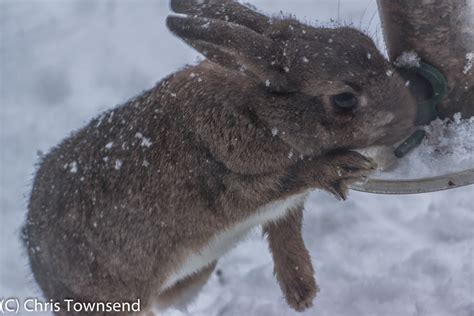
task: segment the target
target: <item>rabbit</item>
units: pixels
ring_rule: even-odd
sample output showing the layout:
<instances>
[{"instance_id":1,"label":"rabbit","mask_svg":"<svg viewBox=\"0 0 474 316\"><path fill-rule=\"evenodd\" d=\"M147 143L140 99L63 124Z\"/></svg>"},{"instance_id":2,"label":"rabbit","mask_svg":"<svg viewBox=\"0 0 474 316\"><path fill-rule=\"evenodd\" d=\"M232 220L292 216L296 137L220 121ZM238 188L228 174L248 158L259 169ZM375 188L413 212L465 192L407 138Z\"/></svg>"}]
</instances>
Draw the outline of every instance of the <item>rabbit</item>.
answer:
<instances>
[{"instance_id":1,"label":"rabbit","mask_svg":"<svg viewBox=\"0 0 474 316\"><path fill-rule=\"evenodd\" d=\"M288 304L299 312L311 307L318 290L310 257L301 235L305 199L311 191L321 189L345 200L350 182L366 177L377 165L354 150L397 142L414 130L415 102L398 74L365 34L350 27L322 28L306 25L291 17L270 18L235 1L225 0L171 0L171 9L178 14L167 17L167 28L207 58L195 66L188 66L165 78L154 87L122 105L104 113L54 147L40 162L34 181L22 235L34 277L48 300L61 302L62 307L55 315L80 315L84 313L66 309L65 298L81 302L139 302L142 315L173 306L183 307L192 300L212 274L218 259L235 246L250 230L261 225L273 257L275 275ZM87 315L103 315L104 311L94 310ZM130 315L131 311L117 311L115 315Z\"/></svg>"}]
</instances>

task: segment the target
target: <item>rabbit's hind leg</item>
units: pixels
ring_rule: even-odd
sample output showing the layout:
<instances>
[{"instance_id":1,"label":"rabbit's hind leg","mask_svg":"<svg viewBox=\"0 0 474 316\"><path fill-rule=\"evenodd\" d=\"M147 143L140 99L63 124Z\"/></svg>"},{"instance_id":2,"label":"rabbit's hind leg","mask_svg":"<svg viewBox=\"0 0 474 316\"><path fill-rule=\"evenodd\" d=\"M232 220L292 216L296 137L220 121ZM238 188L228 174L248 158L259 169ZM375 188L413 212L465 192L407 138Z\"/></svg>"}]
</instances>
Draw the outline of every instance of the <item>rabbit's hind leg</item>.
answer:
<instances>
[{"instance_id":1,"label":"rabbit's hind leg","mask_svg":"<svg viewBox=\"0 0 474 316\"><path fill-rule=\"evenodd\" d=\"M217 261L213 261L210 265L191 275L179 281L171 287L160 293L156 301L156 304L159 310L171 307L181 310L186 310L186 308L197 296L202 287L205 285L215 268Z\"/></svg>"}]
</instances>

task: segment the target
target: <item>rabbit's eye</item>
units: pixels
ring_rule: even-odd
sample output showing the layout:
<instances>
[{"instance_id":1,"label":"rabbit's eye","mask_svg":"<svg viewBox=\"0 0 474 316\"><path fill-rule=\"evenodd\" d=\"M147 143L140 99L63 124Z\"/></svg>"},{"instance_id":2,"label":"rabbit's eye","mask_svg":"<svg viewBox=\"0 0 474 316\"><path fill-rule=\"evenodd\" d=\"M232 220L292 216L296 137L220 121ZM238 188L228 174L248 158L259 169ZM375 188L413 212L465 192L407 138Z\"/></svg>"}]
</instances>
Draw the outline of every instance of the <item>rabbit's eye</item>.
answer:
<instances>
[{"instance_id":1,"label":"rabbit's eye","mask_svg":"<svg viewBox=\"0 0 474 316\"><path fill-rule=\"evenodd\" d=\"M335 94L332 98L332 102L336 109L340 111L347 112L354 110L358 105L358 99L354 94L348 92L344 93L343 93L336 95Z\"/></svg>"}]
</instances>

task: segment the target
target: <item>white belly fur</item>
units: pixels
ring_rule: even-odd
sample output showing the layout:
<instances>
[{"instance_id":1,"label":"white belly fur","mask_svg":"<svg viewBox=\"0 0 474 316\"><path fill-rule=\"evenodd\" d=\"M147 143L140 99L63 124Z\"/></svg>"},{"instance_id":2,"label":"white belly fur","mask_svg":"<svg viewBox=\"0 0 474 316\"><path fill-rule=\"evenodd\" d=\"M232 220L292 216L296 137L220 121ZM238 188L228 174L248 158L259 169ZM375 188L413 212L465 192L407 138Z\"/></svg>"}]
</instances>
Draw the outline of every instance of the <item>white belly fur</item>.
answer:
<instances>
[{"instance_id":1,"label":"white belly fur","mask_svg":"<svg viewBox=\"0 0 474 316\"><path fill-rule=\"evenodd\" d=\"M253 215L229 229L216 235L210 243L198 252L190 254L180 267L173 273L169 276L164 284L161 288L161 291L171 287L178 281L197 272L222 256L236 245L238 241L242 240L254 227L284 217L289 211L302 204L307 196L307 192L292 196L285 200L281 200L270 203L262 207Z\"/></svg>"}]
</instances>

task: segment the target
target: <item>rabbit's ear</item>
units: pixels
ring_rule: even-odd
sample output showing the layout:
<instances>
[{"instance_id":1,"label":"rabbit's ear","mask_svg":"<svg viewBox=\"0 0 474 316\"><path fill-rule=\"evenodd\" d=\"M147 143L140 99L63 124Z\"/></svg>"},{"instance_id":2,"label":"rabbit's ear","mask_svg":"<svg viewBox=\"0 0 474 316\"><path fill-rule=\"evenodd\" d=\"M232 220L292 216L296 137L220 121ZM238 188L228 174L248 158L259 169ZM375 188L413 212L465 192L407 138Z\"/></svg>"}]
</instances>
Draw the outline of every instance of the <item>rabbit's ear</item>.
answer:
<instances>
[{"instance_id":1,"label":"rabbit's ear","mask_svg":"<svg viewBox=\"0 0 474 316\"><path fill-rule=\"evenodd\" d=\"M273 40L246 27L232 23L213 19L194 17L168 16L167 21L167 26L171 31L212 61L230 69L243 71L256 77L269 88L278 92L287 92L292 91L288 83L284 71L275 66L279 57L279 50L276 46Z\"/></svg>"},{"instance_id":2,"label":"rabbit's ear","mask_svg":"<svg viewBox=\"0 0 474 316\"><path fill-rule=\"evenodd\" d=\"M216 19L241 25L259 33L263 33L270 25L270 19L266 16L255 11L233 0L171 0L171 9L176 13L192 15L199 17Z\"/></svg>"}]
</instances>

